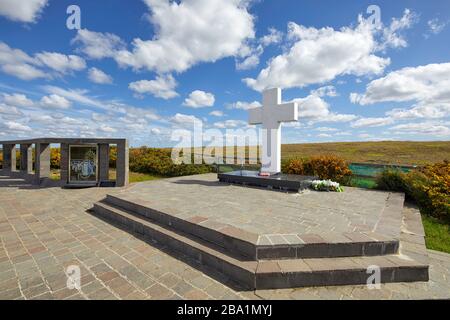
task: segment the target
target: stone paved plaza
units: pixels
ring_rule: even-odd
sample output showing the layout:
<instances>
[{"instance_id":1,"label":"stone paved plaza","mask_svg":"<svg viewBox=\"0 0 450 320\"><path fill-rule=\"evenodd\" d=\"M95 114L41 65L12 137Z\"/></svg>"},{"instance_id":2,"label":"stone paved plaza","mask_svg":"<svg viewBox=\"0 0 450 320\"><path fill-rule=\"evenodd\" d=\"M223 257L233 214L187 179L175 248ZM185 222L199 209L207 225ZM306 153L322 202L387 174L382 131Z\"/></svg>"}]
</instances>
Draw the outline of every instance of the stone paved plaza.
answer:
<instances>
[{"instance_id":1,"label":"stone paved plaza","mask_svg":"<svg viewBox=\"0 0 450 320\"><path fill-rule=\"evenodd\" d=\"M364 230L372 230L380 219L389 193L377 191L372 191L355 188L346 188L346 192L340 193L327 193L325 198L324 193L306 190L301 193L271 191L261 188L246 188L244 193L241 185L232 185L219 182L216 174L207 174L192 176L171 178L143 184L136 184L128 189L121 198L133 201L147 202L152 208L186 220L198 215L220 223L231 225L258 234L301 234L312 233L322 235L333 233L353 232L357 229Z\"/></svg>"},{"instance_id":2,"label":"stone paved plaza","mask_svg":"<svg viewBox=\"0 0 450 320\"><path fill-rule=\"evenodd\" d=\"M108 188L97 188L70 190L55 188L45 188L37 189L21 181L0 176L0 299L279 299L412 299L450 298L450 255L429 250L430 262L430 282L381 284L381 290L368 290L366 286L350 286L248 291L243 291L230 284L219 275L206 276L202 271L202 267L181 257L158 243L148 243L138 236L127 232L100 219L88 212L94 203L115 190ZM68 265L78 265L81 269L81 290L67 288L65 270ZM217 199L212 195L205 194L214 204ZM277 192L269 192L270 197L277 197ZM140 184L130 188L141 188ZM190 187L200 188L191 183Z\"/></svg>"}]
</instances>

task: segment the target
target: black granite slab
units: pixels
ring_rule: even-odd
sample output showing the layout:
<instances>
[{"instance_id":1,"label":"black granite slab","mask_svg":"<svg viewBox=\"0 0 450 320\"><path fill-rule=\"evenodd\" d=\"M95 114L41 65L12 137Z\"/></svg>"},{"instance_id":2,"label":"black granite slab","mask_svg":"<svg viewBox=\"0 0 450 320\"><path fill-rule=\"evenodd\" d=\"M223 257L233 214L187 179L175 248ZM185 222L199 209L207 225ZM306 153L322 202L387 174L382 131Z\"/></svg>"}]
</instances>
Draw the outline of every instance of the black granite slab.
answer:
<instances>
[{"instance_id":1,"label":"black granite slab","mask_svg":"<svg viewBox=\"0 0 450 320\"><path fill-rule=\"evenodd\" d=\"M240 170L224 173L218 173L218 177L219 181L228 183L249 185L254 186L274 188L283 190L296 191L302 190L310 187L312 181L318 179L317 177L288 174L284 174L280 173L268 176L260 176L258 171Z\"/></svg>"}]
</instances>

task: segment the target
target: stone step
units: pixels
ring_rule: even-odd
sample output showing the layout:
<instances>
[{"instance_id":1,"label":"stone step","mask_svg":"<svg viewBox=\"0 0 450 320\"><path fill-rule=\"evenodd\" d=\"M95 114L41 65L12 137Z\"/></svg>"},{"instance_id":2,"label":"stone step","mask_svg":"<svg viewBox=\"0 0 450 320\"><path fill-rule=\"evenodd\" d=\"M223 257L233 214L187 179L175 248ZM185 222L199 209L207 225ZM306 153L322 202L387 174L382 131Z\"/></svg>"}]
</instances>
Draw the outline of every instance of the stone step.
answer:
<instances>
[{"instance_id":1,"label":"stone step","mask_svg":"<svg viewBox=\"0 0 450 320\"><path fill-rule=\"evenodd\" d=\"M238 260L239 255L234 257L224 253L222 249L198 238L194 239L188 235L181 233L180 231L176 232L167 227L164 227L151 221L151 220L120 208L114 207L106 203L98 202L94 204L94 212L107 219L125 226L134 232L141 234L153 240L155 240L167 246L173 250L180 252L199 262L200 264L205 265L227 276L244 287L249 289L254 288L254 275L256 271L257 261L246 260L242 255Z\"/></svg>"},{"instance_id":2,"label":"stone step","mask_svg":"<svg viewBox=\"0 0 450 320\"><path fill-rule=\"evenodd\" d=\"M253 260L262 259L324 258L362 256L372 256L394 254L398 252L399 245L398 234L401 225L397 225L397 234L393 233L390 237L377 232L354 232L342 234L335 234L331 232L326 236L319 237L311 234L278 236L270 235L258 235L236 227L212 221L200 216L184 219L177 217L172 214L153 209L150 204L142 203L136 200L129 200L117 195L107 195L103 202L148 218L157 223L194 236L221 247L230 252L237 252ZM401 212L403 204L403 198L397 195L390 200L392 211L397 212L399 224L401 221ZM276 242L278 237L283 242Z\"/></svg>"},{"instance_id":3,"label":"stone step","mask_svg":"<svg viewBox=\"0 0 450 320\"><path fill-rule=\"evenodd\" d=\"M263 260L250 259L245 256L238 254L232 255L221 247L215 245L202 239L164 225L158 224L148 218L104 202L99 202L94 205L94 212L106 219L114 221L137 233L159 242L167 246L175 252L179 252L207 267L223 274L242 287L249 289L267 289L315 286L366 284L368 277L373 273L368 273L368 268L375 266L380 270L380 283L391 282L428 281L428 264L426 260L415 259L399 254L393 255L358 257L297 259Z\"/></svg>"}]
</instances>

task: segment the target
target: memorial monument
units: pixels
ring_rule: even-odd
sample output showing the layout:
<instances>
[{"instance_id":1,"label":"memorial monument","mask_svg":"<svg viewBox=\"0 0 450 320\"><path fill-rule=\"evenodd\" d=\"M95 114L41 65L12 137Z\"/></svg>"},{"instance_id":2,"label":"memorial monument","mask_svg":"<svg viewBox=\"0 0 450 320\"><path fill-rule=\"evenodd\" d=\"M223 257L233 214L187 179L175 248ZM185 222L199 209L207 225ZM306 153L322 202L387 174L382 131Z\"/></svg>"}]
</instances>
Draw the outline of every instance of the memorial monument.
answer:
<instances>
[{"instance_id":1,"label":"memorial monument","mask_svg":"<svg viewBox=\"0 0 450 320\"><path fill-rule=\"evenodd\" d=\"M261 133L262 138L261 167L260 172L244 170L240 170L226 173L218 173L219 181L226 182L278 188L287 190L296 191L307 188L316 177L282 174L281 171L281 123L288 122L298 121L298 106L296 102L282 103L281 88L271 88L263 91L263 102L261 107L249 109L249 124L255 125L262 124Z\"/></svg>"}]
</instances>

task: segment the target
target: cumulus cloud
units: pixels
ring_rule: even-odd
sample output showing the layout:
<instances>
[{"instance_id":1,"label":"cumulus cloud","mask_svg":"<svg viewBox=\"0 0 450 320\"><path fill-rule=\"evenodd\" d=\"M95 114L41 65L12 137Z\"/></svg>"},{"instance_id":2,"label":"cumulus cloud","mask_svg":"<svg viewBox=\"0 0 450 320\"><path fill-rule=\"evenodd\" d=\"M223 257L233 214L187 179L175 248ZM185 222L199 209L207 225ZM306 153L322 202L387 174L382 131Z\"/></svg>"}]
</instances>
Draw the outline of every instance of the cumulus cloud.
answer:
<instances>
[{"instance_id":1,"label":"cumulus cloud","mask_svg":"<svg viewBox=\"0 0 450 320\"><path fill-rule=\"evenodd\" d=\"M218 110L213 110L215 111L211 111L209 114L209 115L217 117L221 117L225 115L224 114L222 111Z\"/></svg>"},{"instance_id":2,"label":"cumulus cloud","mask_svg":"<svg viewBox=\"0 0 450 320\"><path fill-rule=\"evenodd\" d=\"M250 102L238 101L237 102L226 104L226 107L229 109L234 109L247 110L253 108L260 107L261 105L261 103L257 101Z\"/></svg>"},{"instance_id":3,"label":"cumulus cloud","mask_svg":"<svg viewBox=\"0 0 450 320\"><path fill-rule=\"evenodd\" d=\"M47 108L66 109L70 108L71 104L71 102L65 98L56 94L50 94L52 95L42 97L40 101L40 105Z\"/></svg>"},{"instance_id":4,"label":"cumulus cloud","mask_svg":"<svg viewBox=\"0 0 450 320\"><path fill-rule=\"evenodd\" d=\"M132 82L128 86L130 90L134 91L137 95L150 94L163 99L169 99L178 96L178 94L175 90L177 83L172 75L159 75L153 80L143 80Z\"/></svg>"},{"instance_id":5,"label":"cumulus cloud","mask_svg":"<svg viewBox=\"0 0 450 320\"><path fill-rule=\"evenodd\" d=\"M49 68L61 73L65 73L71 71L78 71L82 70L86 68L86 64L84 60L80 57L75 55L67 55L55 52L44 52L35 54L38 64L42 64Z\"/></svg>"},{"instance_id":6,"label":"cumulus cloud","mask_svg":"<svg viewBox=\"0 0 450 320\"><path fill-rule=\"evenodd\" d=\"M11 75L23 80L30 80L38 78L44 78L48 76L41 70L32 65L36 63L35 59L27 54L23 51L19 49L13 49L3 42L0 41L0 68L3 72Z\"/></svg>"},{"instance_id":7,"label":"cumulus cloud","mask_svg":"<svg viewBox=\"0 0 450 320\"><path fill-rule=\"evenodd\" d=\"M230 128L247 127L248 125L247 121L239 120L230 119L230 120L221 121L217 122L214 123L214 127L221 129Z\"/></svg>"},{"instance_id":8,"label":"cumulus cloud","mask_svg":"<svg viewBox=\"0 0 450 320\"><path fill-rule=\"evenodd\" d=\"M418 15L406 8L402 17L400 18L393 18L389 26L382 28L382 38L377 48L379 50L384 50L388 48L400 48L405 47L408 45L406 40L402 33L402 31L409 29L419 20Z\"/></svg>"},{"instance_id":9,"label":"cumulus cloud","mask_svg":"<svg viewBox=\"0 0 450 320\"><path fill-rule=\"evenodd\" d=\"M444 137L445 136L450 136L450 128L449 123L437 122L424 122L420 123L413 123L401 124L391 127L390 129L396 131L394 132L398 134L419 135L417 134L425 135L440 136Z\"/></svg>"},{"instance_id":10,"label":"cumulus cloud","mask_svg":"<svg viewBox=\"0 0 450 320\"><path fill-rule=\"evenodd\" d=\"M95 83L102 84L111 84L113 81L112 77L101 70L97 68L93 67L91 68L90 68L88 72L88 76L89 80Z\"/></svg>"},{"instance_id":11,"label":"cumulus cloud","mask_svg":"<svg viewBox=\"0 0 450 320\"><path fill-rule=\"evenodd\" d=\"M126 44L121 38L116 35L110 33L106 33L96 32L85 29L80 29L70 43L74 44L78 44L81 46L77 49L84 54L89 58L94 59L111 58L115 56L118 52L126 49Z\"/></svg>"},{"instance_id":12,"label":"cumulus cloud","mask_svg":"<svg viewBox=\"0 0 450 320\"><path fill-rule=\"evenodd\" d=\"M6 126L6 128L12 131L23 132L28 132L33 130L28 126L24 124L14 121L6 121L4 125Z\"/></svg>"},{"instance_id":13,"label":"cumulus cloud","mask_svg":"<svg viewBox=\"0 0 450 320\"><path fill-rule=\"evenodd\" d=\"M374 127L385 126L393 123L393 119L388 117L378 117L376 118L361 118L351 123L350 126L354 128L370 127Z\"/></svg>"},{"instance_id":14,"label":"cumulus cloud","mask_svg":"<svg viewBox=\"0 0 450 320\"><path fill-rule=\"evenodd\" d=\"M259 91L269 87L280 87L284 88L301 87L316 83L323 83L331 80L340 75L352 74L358 76L380 74L390 62L390 58L383 58L376 55L377 43L372 30L365 21L361 20L357 27L344 27L339 30L328 27L319 29L312 27L306 27L292 22L288 23L288 37L294 44L285 52L271 59L266 68L261 71L256 79L247 78L243 81L250 87Z\"/></svg>"},{"instance_id":15,"label":"cumulus cloud","mask_svg":"<svg viewBox=\"0 0 450 320\"><path fill-rule=\"evenodd\" d=\"M211 93L205 92L200 90L196 90L192 92L191 92L187 98L184 101L183 105L188 107L195 108L209 107L214 105L215 99L214 95Z\"/></svg>"},{"instance_id":16,"label":"cumulus cloud","mask_svg":"<svg viewBox=\"0 0 450 320\"><path fill-rule=\"evenodd\" d=\"M253 17L248 11L249 0L186 0L179 2L152 0L144 0L149 9L148 20L154 26L155 34L151 40L136 38L131 43L132 50L128 50L121 39L115 35L93 32L85 29L79 31L73 42L81 45L80 50L92 58L98 58L113 57L121 67L130 67L136 70L144 69L160 73L179 72L185 71L194 65L201 62L214 62L223 58L238 55L242 46L248 38L254 38L254 26Z\"/></svg>"},{"instance_id":17,"label":"cumulus cloud","mask_svg":"<svg viewBox=\"0 0 450 320\"><path fill-rule=\"evenodd\" d=\"M352 114L341 114L335 113L330 110L330 105L322 98L316 94L311 94L303 98L298 98L293 100L293 102L297 102L298 106L299 120L305 119L309 120L313 122L347 122L355 119L357 117Z\"/></svg>"},{"instance_id":18,"label":"cumulus cloud","mask_svg":"<svg viewBox=\"0 0 450 320\"><path fill-rule=\"evenodd\" d=\"M397 108L390 111L386 114L391 117L399 119L414 118L437 118L450 116L450 63L442 63L440 64L431 64L422 66L405 68L391 72L384 77L372 81L367 85L366 90L363 94L353 93L350 96L350 100L361 105L368 105L381 102L413 102L412 108Z\"/></svg>"},{"instance_id":19,"label":"cumulus cloud","mask_svg":"<svg viewBox=\"0 0 450 320\"><path fill-rule=\"evenodd\" d=\"M320 87L319 88L311 91L311 94L314 95L321 97L325 97L326 96L331 97L335 97L338 95L334 86L330 85L326 86Z\"/></svg>"},{"instance_id":20,"label":"cumulus cloud","mask_svg":"<svg viewBox=\"0 0 450 320\"><path fill-rule=\"evenodd\" d=\"M236 70L246 70L251 69L257 66L260 61L260 57L263 53L265 48L270 45L277 44L281 42L283 36L282 32L274 28L269 28L269 33L258 39L251 39L247 40L247 43L240 48L239 53L236 58Z\"/></svg>"},{"instance_id":21,"label":"cumulus cloud","mask_svg":"<svg viewBox=\"0 0 450 320\"><path fill-rule=\"evenodd\" d=\"M28 0L24 1L12 0L2 0L0 3L0 15L4 16L9 19L13 21L23 22L28 23L33 23L37 21L48 1L49 0Z\"/></svg>"},{"instance_id":22,"label":"cumulus cloud","mask_svg":"<svg viewBox=\"0 0 450 320\"><path fill-rule=\"evenodd\" d=\"M60 74L65 74L69 72L82 70L87 67L84 59L75 55L67 55L55 52L41 52L31 56L19 49L15 49L0 41L0 68L3 72L11 75L23 80L31 80L39 78L51 78L53 70L53 75Z\"/></svg>"},{"instance_id":23,"label":"cumulus cloud","mask_svg":"<svg viewBox=\"0 0 450 320\"><path fill-rule=\"evenodd\" d=\"M35 103L25 95L23 94L15 93L13 94L3 94L3 102L9 105L17 107L32 107Z\"/></svg>"},{"instance_id":24,"label":"cumulus cloud","mask_svg":"<svg viewBox=\"0 0 450 320\"><path fill-rule=\"evenodd\" d=\"M198 118L192 115L188 115L179 113L176 113L174 116L169 119L170 122L176 125L183 126L191 126L195 123L201 123L201 120Z\"/></svg>"}]
</instances>

